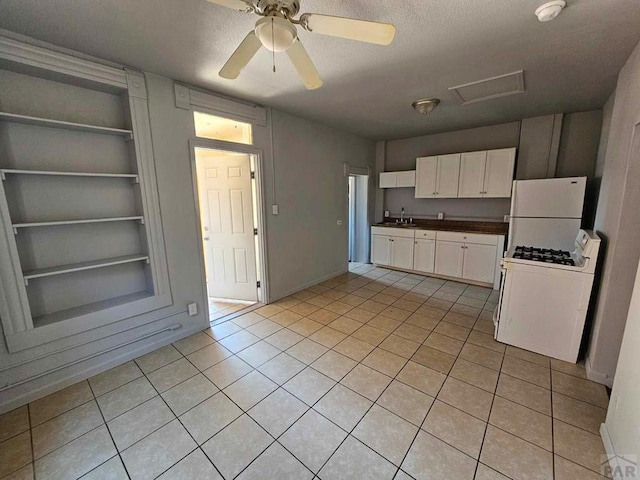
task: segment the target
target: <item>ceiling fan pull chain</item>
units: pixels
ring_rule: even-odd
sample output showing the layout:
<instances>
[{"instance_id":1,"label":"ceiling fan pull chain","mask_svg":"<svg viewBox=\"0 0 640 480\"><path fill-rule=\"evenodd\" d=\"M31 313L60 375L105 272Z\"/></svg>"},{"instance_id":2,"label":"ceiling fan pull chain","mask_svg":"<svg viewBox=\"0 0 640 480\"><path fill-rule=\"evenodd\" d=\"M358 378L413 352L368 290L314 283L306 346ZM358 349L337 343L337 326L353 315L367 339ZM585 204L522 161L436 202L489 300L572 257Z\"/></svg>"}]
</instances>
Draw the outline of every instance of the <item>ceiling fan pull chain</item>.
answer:
<instances>
[{"instance_id":1,"label":"ceiling fan pull chain","mask_svg":"<svg viewBox=\"0 0 640 480\"><path fill-rule=\"evenodd\" d=\"M271 20L272 26L272 44L275 45L274 25L274 20L272 16ZM275 50L272 50L273 71L273 73L276 73L275 58Z\"/></svg>"}]
</instances>

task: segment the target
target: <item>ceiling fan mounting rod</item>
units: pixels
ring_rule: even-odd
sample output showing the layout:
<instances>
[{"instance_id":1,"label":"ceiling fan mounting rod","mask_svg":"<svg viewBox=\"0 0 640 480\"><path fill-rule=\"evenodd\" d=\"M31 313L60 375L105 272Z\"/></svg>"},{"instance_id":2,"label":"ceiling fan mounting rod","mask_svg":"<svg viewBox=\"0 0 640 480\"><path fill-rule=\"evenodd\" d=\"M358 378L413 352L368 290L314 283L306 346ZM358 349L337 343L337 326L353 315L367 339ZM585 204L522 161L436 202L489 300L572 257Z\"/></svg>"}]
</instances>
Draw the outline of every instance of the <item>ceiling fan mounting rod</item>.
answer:
<instances>
[{"instance_id":1,"label":"ceiling fan mounting rod","mask_svg":"<svg viewBox=\"0 0 640 480\"><path fill-rule=\"evenodd\" d=\"M258 0L254 0L255 5L254 10L258 15L267 16L275 14L279 14L288 20L292 21L293 17L299 12L300 8L299 0ZM243 0L247 2L251 0Z\"/></svg>"}]
</instances>

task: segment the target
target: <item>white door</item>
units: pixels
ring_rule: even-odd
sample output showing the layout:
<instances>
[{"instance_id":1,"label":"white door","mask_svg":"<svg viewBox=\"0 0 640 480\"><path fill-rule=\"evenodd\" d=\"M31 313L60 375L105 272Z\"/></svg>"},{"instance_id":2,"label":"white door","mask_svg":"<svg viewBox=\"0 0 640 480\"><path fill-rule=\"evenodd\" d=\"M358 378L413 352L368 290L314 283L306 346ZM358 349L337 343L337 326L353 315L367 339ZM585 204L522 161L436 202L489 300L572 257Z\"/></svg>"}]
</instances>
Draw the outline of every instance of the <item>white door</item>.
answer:
<instances>
[{"instance_id":1,"label":"white door","mask_svg":"<svg viewBox=\"0 0 640 480\"><path fill-rule=\"evenodd\" d=\"M208 291L210 296L215 297L251 301L257 301L257 281L254 231L250 157L246 154L237 154L198 148L196 152L196 158L200 209Z\"/></svg>"},{"instance_id":2,"label":"white door","mask_svg":"<svg viewBox=\"0 0 640 480\"><path fill-rule=\"evenodd\" d=\"M438 156L436 196L440 198L454 198L458 196L458 192L460 168L460 162L461 154L453 154L449 155Z\"/></svg>"},{"instance_id":3,"label":"white door","mask_svg":"<svg viewBox=\"0 0 640 480\"><path fill-rule=\"evenodd\" d=\"M435 255L435 240L416 239L414 246L414 265L413 270L414 270L426 273L433 273L434 269Z\"/></svg>"},{"instance_id":4,"label":"white door","mask_svg":"<svg viewBox=\"0 0 640 480\"><path fill-rule=\"evenodd\" d=\"M407 269L413 269L413 238L399 237L391 237L391 265L398 268Z\"/></svg>"},{"instance_id":5,"label":"white door","mask_svg":"<svg viewBox=\"0 0 640 480\"><path fill-rule=\"evenodd\" d=\"M510 149L492 150L487 152L485 173L484 180L484 197L510 197L513 180L515 161L515 148L508 148Z\"/></svg>"},{"instance_id":6,"label":"white door","mask_svg":"<svg viewBox=\"0 0 640 480\"><path fill-rule=\"evenodd\" d=\"M397 185L397 174L394 172L384 172L379 174L379 188L395 188Z\"/></svg>"},{"instance_id":7,"label":"white door","mask_svg":"<svg viewBox=\"0 0 640 480\"><path fill-rule=\"evenodd\" d=\"M419 158L416 161L416 173L415 198L432 198L436 196L437 173L438 169L438 157L434 156Z\"/></svg>"},{"instance_id":8,"label":"white door","mask_svg":"<svg viewBox=\"0 0 640 480\"><path fill-rule=\"evenodd\" d=\"M384 265L389 265L391 260L391 239L389 236L377 235L372 235L371 240L371 261L373 264Z\"/></svg>"},{"instance_id":9,"label":"white door","mask_svg":"<svg viewBox=\"0 0 640 480\"><path fill-rule=\"evenodd\" d=\"M491 245L469 244L465 244L463 270L462 278L475 281L489 283L494 283L496 264L496 246Z\"/></svg>"},{"instance_id":10,"label":"white door","mask_svg":"<svg viewBox=\"0 0 640 480\"><path fill-rule=\"evenodd\" d=\"M464 244L459 242L443 241L437 241L436 245L435 264L435 273L458 278L462 277L464 252Z\"/></svg>"},{"instance_id":11,"label":"white door","mask_svg":"<svg viewBox=\"0 0 640 480\"><path fill-rule=\"evenodd\" d=\"M469 152L461 154L461 161L458 197L482 197L485 190L485 166L487 158L487 151L481 151L479 152Z\"/></svg>"}]
</instances>

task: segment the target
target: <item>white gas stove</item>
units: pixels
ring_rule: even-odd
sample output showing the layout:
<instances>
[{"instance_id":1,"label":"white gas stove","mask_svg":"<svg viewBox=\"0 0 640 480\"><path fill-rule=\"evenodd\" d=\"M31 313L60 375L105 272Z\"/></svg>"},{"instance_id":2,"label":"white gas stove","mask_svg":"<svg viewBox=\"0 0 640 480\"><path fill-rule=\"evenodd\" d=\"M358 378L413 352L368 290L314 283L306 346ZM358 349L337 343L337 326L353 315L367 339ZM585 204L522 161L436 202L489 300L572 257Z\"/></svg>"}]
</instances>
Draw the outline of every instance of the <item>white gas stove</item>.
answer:
<instances>
[{"instance_id":1,"label":"white gas stove","mask_svg":"<svg viewBox=\"0 0 640 480\"><path fill-rule=\"evenodd\" d=\"M573 363L577 360L592 289L600 244L600 239L593 231L580 230L575 240L573 252L548 249L541 247L515 246L508 251L502 261L503 276L499 303L494 316L496 327L495 337L498 341Z\"/></svg>"}]
</instances>

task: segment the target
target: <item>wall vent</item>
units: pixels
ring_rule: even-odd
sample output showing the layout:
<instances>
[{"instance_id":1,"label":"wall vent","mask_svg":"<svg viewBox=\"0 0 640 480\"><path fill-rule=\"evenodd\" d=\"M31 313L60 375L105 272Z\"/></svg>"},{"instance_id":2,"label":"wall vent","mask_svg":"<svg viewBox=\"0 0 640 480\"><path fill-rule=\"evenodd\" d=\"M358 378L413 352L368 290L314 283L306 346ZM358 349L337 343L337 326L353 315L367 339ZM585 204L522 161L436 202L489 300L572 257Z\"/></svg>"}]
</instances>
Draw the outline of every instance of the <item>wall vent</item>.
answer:
<instances>
[{"instance_id":1,"label":"wall vent","mask_svg":"<svg viewBox=\"0 0 640 480\"><path fill-rule=\"evenodd\" d=\"M449 88L454 98L464 105L493 99L518 94L523 93L525 89L524 82L524 70L514 72Z\"/></svg>"}]
</instances>

